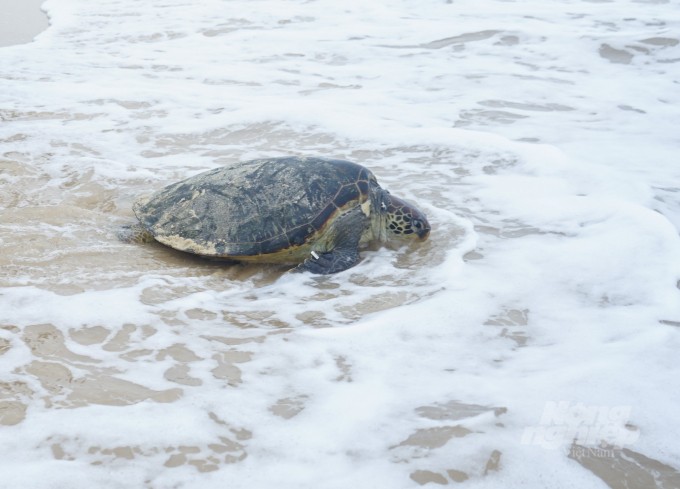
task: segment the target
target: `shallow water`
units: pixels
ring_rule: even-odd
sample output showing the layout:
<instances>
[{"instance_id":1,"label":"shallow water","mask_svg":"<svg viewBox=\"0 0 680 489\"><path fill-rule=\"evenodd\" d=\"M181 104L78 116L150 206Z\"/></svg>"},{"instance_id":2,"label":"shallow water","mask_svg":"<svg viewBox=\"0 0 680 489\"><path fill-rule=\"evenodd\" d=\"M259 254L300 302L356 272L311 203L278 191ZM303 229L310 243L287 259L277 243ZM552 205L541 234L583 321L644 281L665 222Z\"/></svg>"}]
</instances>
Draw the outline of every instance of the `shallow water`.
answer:
<instances>
[{"instance_id":1,"label":"shallow water","mask_svg":"<svg viewBox=\"0 0 680 489\"><path fill-rule=\"evenodd\" d=\"M32 44L0 49L0 365L0 411L3 487L223 487L226 480L232 487L415 487L426 484L459 484L464 487L678 487L678 348L680 341L680 202L677 129L680 47L678 2L615 2L387 1L365 5L329 2L120 2L52 0L45 3L52 25ZM289 275L283 267L217 264L155 245L129 245L115 239L119 227L134 221L130 205L139 196L209 168L251 158L291 154L333 156L370 166L384 187L423 206L434 229L425 245L368 249L360 266L334 276Z\"/></svg>"}]
</instances>

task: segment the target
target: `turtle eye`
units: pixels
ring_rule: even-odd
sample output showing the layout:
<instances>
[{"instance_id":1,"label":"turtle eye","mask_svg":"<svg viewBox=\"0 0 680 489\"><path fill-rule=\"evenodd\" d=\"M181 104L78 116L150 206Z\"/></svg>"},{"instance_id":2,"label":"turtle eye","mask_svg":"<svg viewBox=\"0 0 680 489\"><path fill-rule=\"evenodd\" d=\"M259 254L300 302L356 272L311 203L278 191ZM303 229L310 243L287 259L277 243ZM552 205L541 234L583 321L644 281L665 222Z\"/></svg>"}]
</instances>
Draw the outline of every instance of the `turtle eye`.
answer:
<instances>
[{"instance_id":1,"label":"turtle eye","mask_svg":"<svg viewBox=\"0 0 680 489\"><path fill-rule=\"evenodd\" d=\"M380 207L382 211L386 211L387 209L387 204L383 201L382 203L381 201Z\"/></svg>"},{"instance_id":2,"label":"turtle eye","mask_svg":"<svg viewBox=\"0 0 680 489\"><path fill-rule=\"evenodd\" d=\"M413 229L414 229L417 236L421 239L425 239L429 236L430 228L426 221L421 219L414 219L410 222Z\"/></svg>"}]
</instances>

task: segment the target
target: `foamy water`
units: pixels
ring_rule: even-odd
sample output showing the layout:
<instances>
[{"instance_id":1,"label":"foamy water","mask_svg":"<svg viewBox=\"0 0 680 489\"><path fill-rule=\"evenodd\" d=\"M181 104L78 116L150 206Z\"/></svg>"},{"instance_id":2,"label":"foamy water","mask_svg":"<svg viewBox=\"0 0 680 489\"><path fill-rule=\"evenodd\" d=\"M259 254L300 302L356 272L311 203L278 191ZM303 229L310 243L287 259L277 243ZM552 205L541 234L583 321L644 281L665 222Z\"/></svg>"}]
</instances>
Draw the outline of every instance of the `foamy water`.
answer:
<instances>
[{"instance_id":1,"label":"foamy water","mask_svg":"<svg viewBox=\"0 0 680 489\"><path fill-rule=\"evenodd\" d=\"M50 0L44 4L52 25L32 43L0 49L0 431L0 486L10 488L415 487L440 483L465 487L680 487L680 385L680 237L679 105L680 101L680 1L419 1L345 2L245 1L159 2ZM274 266L227 266L178 253L159 245L130 245L116 241L118 227L135 221L130 207L137 197L207 169L251 158L294 154L336 157L364 163L392 193L420 203L434 229L423 246L371 249L357 267L334 276L291 275Z\"/></svg>"}]
</instances>

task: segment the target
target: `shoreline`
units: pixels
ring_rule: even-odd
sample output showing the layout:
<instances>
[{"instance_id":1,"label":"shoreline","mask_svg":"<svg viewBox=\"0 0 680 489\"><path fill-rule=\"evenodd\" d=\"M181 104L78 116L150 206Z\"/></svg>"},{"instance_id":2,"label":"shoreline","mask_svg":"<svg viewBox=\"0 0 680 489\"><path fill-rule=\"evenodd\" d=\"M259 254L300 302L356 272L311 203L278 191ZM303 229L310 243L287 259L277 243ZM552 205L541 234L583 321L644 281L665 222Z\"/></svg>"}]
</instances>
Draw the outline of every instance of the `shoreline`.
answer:
<instances>
[{"instance_id":1,"label":"shoreline","mask_svg":"<svg viewBox=\"0 0 680 489\"><path fill-rule=\"evenodd\" d=\"M0 0L0 11L2 14L0 17L0 47L29 43L49 26L48 18L45 12L40 9L45 0L23 0L19 1L13 0Z\"/></svg>"}]
</instances>

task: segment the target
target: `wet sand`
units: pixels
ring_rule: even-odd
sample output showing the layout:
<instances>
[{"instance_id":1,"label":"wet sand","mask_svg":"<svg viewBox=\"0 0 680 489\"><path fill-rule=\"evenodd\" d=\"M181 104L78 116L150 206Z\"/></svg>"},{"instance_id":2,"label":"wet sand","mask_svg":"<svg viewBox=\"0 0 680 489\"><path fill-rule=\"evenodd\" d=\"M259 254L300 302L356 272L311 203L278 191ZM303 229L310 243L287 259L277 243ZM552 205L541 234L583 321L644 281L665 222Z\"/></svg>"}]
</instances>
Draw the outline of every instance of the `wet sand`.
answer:
<instances>
[{"instance_id":1,"label":"wet sand","mask_svg":"<svg viewBox=\"0 0 680 489\"><path fill-rule=\"evenodd\" d=\"M0 0L0 43L0 47L26 43L30 42L40 33L48 27L48 19L46 15L40 8L44 0Z\"/></svg>"},{"instance_id":2,"label":"wet sand","mask_svg":"<svg viewBox=\"0 0 680 489\"><path fill-rule=\"evenodd\" d=\"M487 2L477 15L464 5L437 3L394 2L395 10L321 2L288 2L285 9L251 9L248 2L117 2L55 2L50 29L38 42L0 51L6 69L0 83L0 299L0 428L4 432L0 486L33 488L212 487L303 487L543 487L547 486L680 488L673 409L680 397L673 389L658 389L678 378L674 349L680 242L660 213L639 203L657 194L666 214L678 216L674 172L670 107L675 38L665 37L661 6L631 4L624 20L605 4L566 2L548 9L536 1L509 16L512 2ZM130 244L116 240L120 226L134 223L133 200L206 169L254 157L292 154L344 157L370 167L385 187L425 205L434 233L423 246L368 249L361 264L345 274L321 278L287 274L282 267L222 264L176 252L156 243ZM611 173L601 166L619 153L635 153L631 138L637 138L655 164L637 168L637 158L620 158ZM546 414L548 402L598 414L591 420ZM560 152L576 138L593 154L583 162ZM638 91L641 75L651 80L665 100ZM465 26L437 25L447 15L466 19ZM613 76L620 76L621 91L607 98ZM523 437L527 433L563 433L556 438ZM616 54L630 48L631 62ZM546 144L517 143L505 136Z\"/></svg>"}]
</instances>

